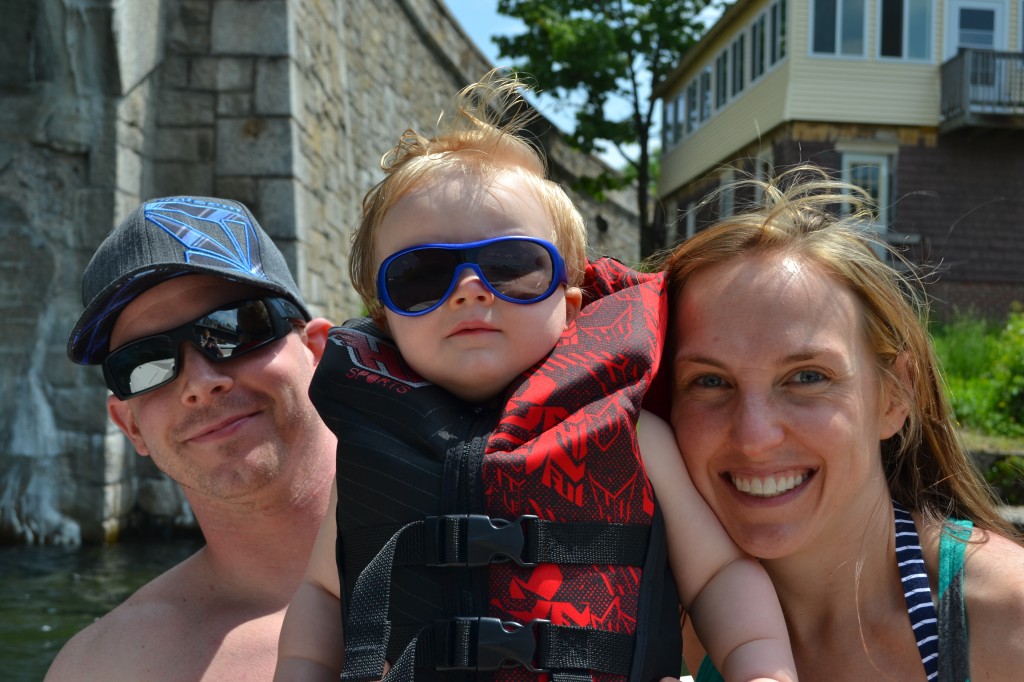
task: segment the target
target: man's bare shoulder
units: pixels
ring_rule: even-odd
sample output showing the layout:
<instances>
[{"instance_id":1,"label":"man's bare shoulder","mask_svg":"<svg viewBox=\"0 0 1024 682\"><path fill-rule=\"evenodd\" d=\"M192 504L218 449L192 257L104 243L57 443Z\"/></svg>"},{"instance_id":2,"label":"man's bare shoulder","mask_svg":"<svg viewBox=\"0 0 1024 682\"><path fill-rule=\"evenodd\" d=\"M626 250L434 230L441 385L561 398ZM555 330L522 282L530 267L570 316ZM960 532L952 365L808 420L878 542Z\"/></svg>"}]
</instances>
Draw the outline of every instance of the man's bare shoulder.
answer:
<instances>
[{"instance_id":1,"label":"man's bare shoulder","mask_svg":"<svg viewBox=\"0 0 1024 682\"><path fill-rule=\"evenodd\" d=\"M70 680L143 679L153 681L221 680L226 679L271 680L276 662L278 639L286 605L274 595L269 602L258 594L238 590L233 581L213 576L204 549L145 585L121 605L71 639L57 656L46 678L47 682Z\"/></svg>"},{"instance_id":2,"label":"man's bare shoulder","mask_svg":"<svg viewBox=\"0 0 1024 682\"><path fill-rule=\"evenodd\" d=\"M151 678L152 666L188 631L190 622L195 618L189 605L190 579L192 572L185 561L143 586L120 605L75 635L61 650L47 673L46 681L97 679Z\"/></svg>"}]
</instances>

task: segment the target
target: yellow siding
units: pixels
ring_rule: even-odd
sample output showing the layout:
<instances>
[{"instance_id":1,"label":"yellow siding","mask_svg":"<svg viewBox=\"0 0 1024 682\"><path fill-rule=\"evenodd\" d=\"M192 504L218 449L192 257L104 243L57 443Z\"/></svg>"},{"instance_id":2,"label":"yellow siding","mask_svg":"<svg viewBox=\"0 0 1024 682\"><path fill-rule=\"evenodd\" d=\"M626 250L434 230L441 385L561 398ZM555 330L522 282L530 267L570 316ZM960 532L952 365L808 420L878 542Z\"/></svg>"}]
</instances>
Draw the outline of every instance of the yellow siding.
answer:
<instances>
[{"instance_id":1,"label":"yellow siding","mask_svg":"<svg viewBox=\"0 0 1024 682\"><path fill-rule=\"evenodd\" d=\"M790 73L788 118L795 120L915 125L938 125L940 89L939 66L934 64L812 58L805 55L794 55Z\"/></svg>"},{"instance_id":2,"label":"yellow siding","mask_svg":"<svg viewBox=\"0 0 1024 682\"><path fill-rule=\"evenodd\" d=\"M813 56L809 55L809 3L804 0L790 0L792 23L791 81L789 85L789 119L905 125L938 125L940 93L941 20L941 0L936 0L933 9L933 19L936 30L933 40L933 62L917 63L898 60L883 60L870 57L848 58ZM870 55L877 52L879 1L867 2L866 52Z\"/></svg>"},{"instance_id":3,"label":"yellow siding","mask_svg":"<svg viewBox=\"0 0 1024 682\"><path fill-rule=\"evenodd\" d=\"M717 165L736 151L754 141L783 122L786 116L786 85L788 81L789 61L784 61L738 98L716 113L700 128L662 156L659 189L660 195L712 170Z\"/></svg>"},{"instance_id":4,"label":"yellow siding","mask_svg":"<svg viewBox=\"0 0 1024 682\"><path fill-rule=\"evenodd\" d=\"M786 116L786 90L793 46L792 28L798 19L788 17L787 56L753 83L747 82L744 92L717 111L696 131L662 154L658 193L663 196L675 188L711 171L731 153L758 138L784 121ZM719 33L714 39L698 46L702 56L681 73L664 93L663 100L674 100L698 74L735 40L741 30L746 31L757 16L772 4L773 0L756 0L735 8L736 14L730 17L731 27ZM786 0L787 12L798 11L792 6L805 4L806 0Z\"/></svg>"},{"instance_id":5,"label":"yellow siding","mask_svg":"<svg viewBox=\"0 0 1024 682\"><path fill-rule=\"evenodd\" d=\"M878 59L869 55L877 53L878 0L869 0L865 41L867 57L857 59L813 56L809 54L809 1L787 0L787 53L784 61L723 108L716 111L702 127L663 153L659 191L661 197L715 169L717 165L732 158L740 150L780 124L790 121L931 127L939 124L940 74L945 30L945 1L936 0L933 6L933 61L928 63ZM725 17L730 24L714 28L712 40L698 46L699 52L663 91L664 99L674 99L705 66L714 64L715 59L758 14L771 4L771 0L752 0ZM1009 17L1013 26L1019 26L1020 0L1011 1ZM1013 30L1011 49L1019 43L1019 30Z\"/></svg>"},{"instance_id":6,"label":"yellow siding","mask_svg":"<svg viewBox=\"0 0 1024 682\"><path fill-rule=\"evenodd\" d=\"M731 21L733 27L720 33L711 41L699 43L695 48L701 55L685 72L676 75L676 80L664 94L664 100L674 99L686 86L706 65L714 63L715 57L735 39L740 29L746 30L757 15L768 7L775 0L758 0L750 3L742 9L737 8L738 13ZM788 5L804 2L808 0L786 0ZM735 0L740 3L744 0ZM787 12L791 9L787 6Z\"/></svg>"}]
</instances>

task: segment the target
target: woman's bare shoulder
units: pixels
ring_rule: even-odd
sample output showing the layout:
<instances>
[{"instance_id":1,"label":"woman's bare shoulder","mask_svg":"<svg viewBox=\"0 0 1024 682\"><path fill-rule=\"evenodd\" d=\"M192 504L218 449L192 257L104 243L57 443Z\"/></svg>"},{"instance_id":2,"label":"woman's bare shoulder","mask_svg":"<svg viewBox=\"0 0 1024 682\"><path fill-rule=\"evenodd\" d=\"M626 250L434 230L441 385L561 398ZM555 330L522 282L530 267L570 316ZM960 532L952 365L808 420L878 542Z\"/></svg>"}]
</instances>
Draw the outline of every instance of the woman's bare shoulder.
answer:
<instances>
[{"instance_id":1,"label":"woman's bare shoulder","mask_svg":"<svg viewBox=\"0 0 1024 682\"><path fill-rule=\"evenodd\" d=\"M965 591L970 644L971 678L1007 682L1020 680L1019 670L1024 670L1024 547L1003 535L975 528L965 551ZM939 562L938 554L944 524L925 521L915 513L927 567L934 591L938 589Z\"/></svg>"},{"instance_id":2,"label":"woman's bare shoulder","mask_svg":"<svg viewBox=\"0 0 1024 682\"><path fill-rule=\"evenodd\" d=\"M976 596L982 598L985 605L997 608L1017 607L1024 616L1024 547L1010 539L999 534L975 529L972 534L971 543L966 550L965 565L966 584L968 600ZM1018 621L1024 626L1024 617Z\"/></svg>"},{"instance_id":3,"label":"woman's bare shoulder","mask_svg":"<svg viewBox=\"0 0 1024 682\"><path fill-rule=\"evenodd\" d=\"M968 624L970 634L972 679L999 680L1020 680L1020 671L1024 669L1024 547L1001 535L975 529L972 535L972 543L966 551L965 566L965 584Z\"/></svg>"}]
</instances>

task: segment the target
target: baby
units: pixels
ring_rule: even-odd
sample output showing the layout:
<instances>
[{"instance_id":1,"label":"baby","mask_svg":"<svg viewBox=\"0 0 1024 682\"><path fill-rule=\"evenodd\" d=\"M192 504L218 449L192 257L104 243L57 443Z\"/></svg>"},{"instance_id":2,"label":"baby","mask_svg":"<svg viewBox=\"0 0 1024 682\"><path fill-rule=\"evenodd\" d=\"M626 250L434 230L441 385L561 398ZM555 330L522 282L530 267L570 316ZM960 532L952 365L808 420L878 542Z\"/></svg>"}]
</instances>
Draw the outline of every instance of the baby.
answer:
<instances>
[{"instance_id":1,"label":"baby","mask_svg":"<svg viewBox=\"0 0 1024 682\"><path fill-rule=\"evenodd\" d=\"M408 130L383 163L387 177L367 194L351 257L353 280L380 331L363 323L336 329L310 390L312 400L339 440L339 483L330 513L322 526L305 579L289 608L280 640L277 679L337 679L370 679L383 673L385 659L394 663L390 679L413 679L414 670L496 671L500 680L514 664L556 679L678 676L678 613L664 606L659 559L664 562L664 535L638 450L677 450L667 424L645 413L636 424L639 400L657 365L658 325L623 315L623 310L658 318L658 276L642 276L606 259L587 265L584 221L562 188L547 179L543 159L520 133L525 122L518 81L493 73L461 92L444 130L431 139ZM763 569L737 549L688 479L681 481L674 510L688 517L688 546L701 548L673 565L678 591L713 659L729 680L795 679L788 638L776 595ZM604 306L607 341L626 350L632 338L641 338L638 352L609 359L573 346L579 323ZM577 412L600 422L608 443L627 443L627 456L601 459L604 440L572 437ZM601 392L592 399L576 385L558 386L560 376L601 377ZM391 454L408 446L435 453L409 464L414 455ZM533 479L546 487L544 494L520 495ZM633 288L647 291L630 305L620 291ZM567 455L561 469L548 459L552 450ZM361 415L338 418L337 402ZM586 478L565 473L574 466L589 467ZM339 617L344 592L344 649ZM574 512L597 506L592 518Z\"/></svg>"}]
</instances>

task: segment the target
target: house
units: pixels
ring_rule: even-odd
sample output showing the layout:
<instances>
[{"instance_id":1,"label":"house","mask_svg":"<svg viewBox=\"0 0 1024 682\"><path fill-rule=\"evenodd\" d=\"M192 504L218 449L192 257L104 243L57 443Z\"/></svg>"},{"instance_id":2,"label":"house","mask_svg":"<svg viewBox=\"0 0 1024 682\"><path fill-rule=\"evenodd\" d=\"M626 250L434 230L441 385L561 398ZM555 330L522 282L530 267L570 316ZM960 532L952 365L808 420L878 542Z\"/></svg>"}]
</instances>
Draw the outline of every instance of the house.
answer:
<instances>
[{"instance_id":1,"label":"house","mask_svg":"<svg viewBox=\"0 0 1024 682\"><path fill-rule=\"evenodd\" d=\"M865 189L877 203L873 227L915 263L930 269L929 290L939 317L961 308L997 318L1024 298L1024 0L736 0L670 75L653 90L663 107L661 174L658 193L662 226L669 244L685 238L749 198L725 192L701 209L700 200L739 173L761 177L797 163L812 162Z\"/></svg>"}]
</instances>

